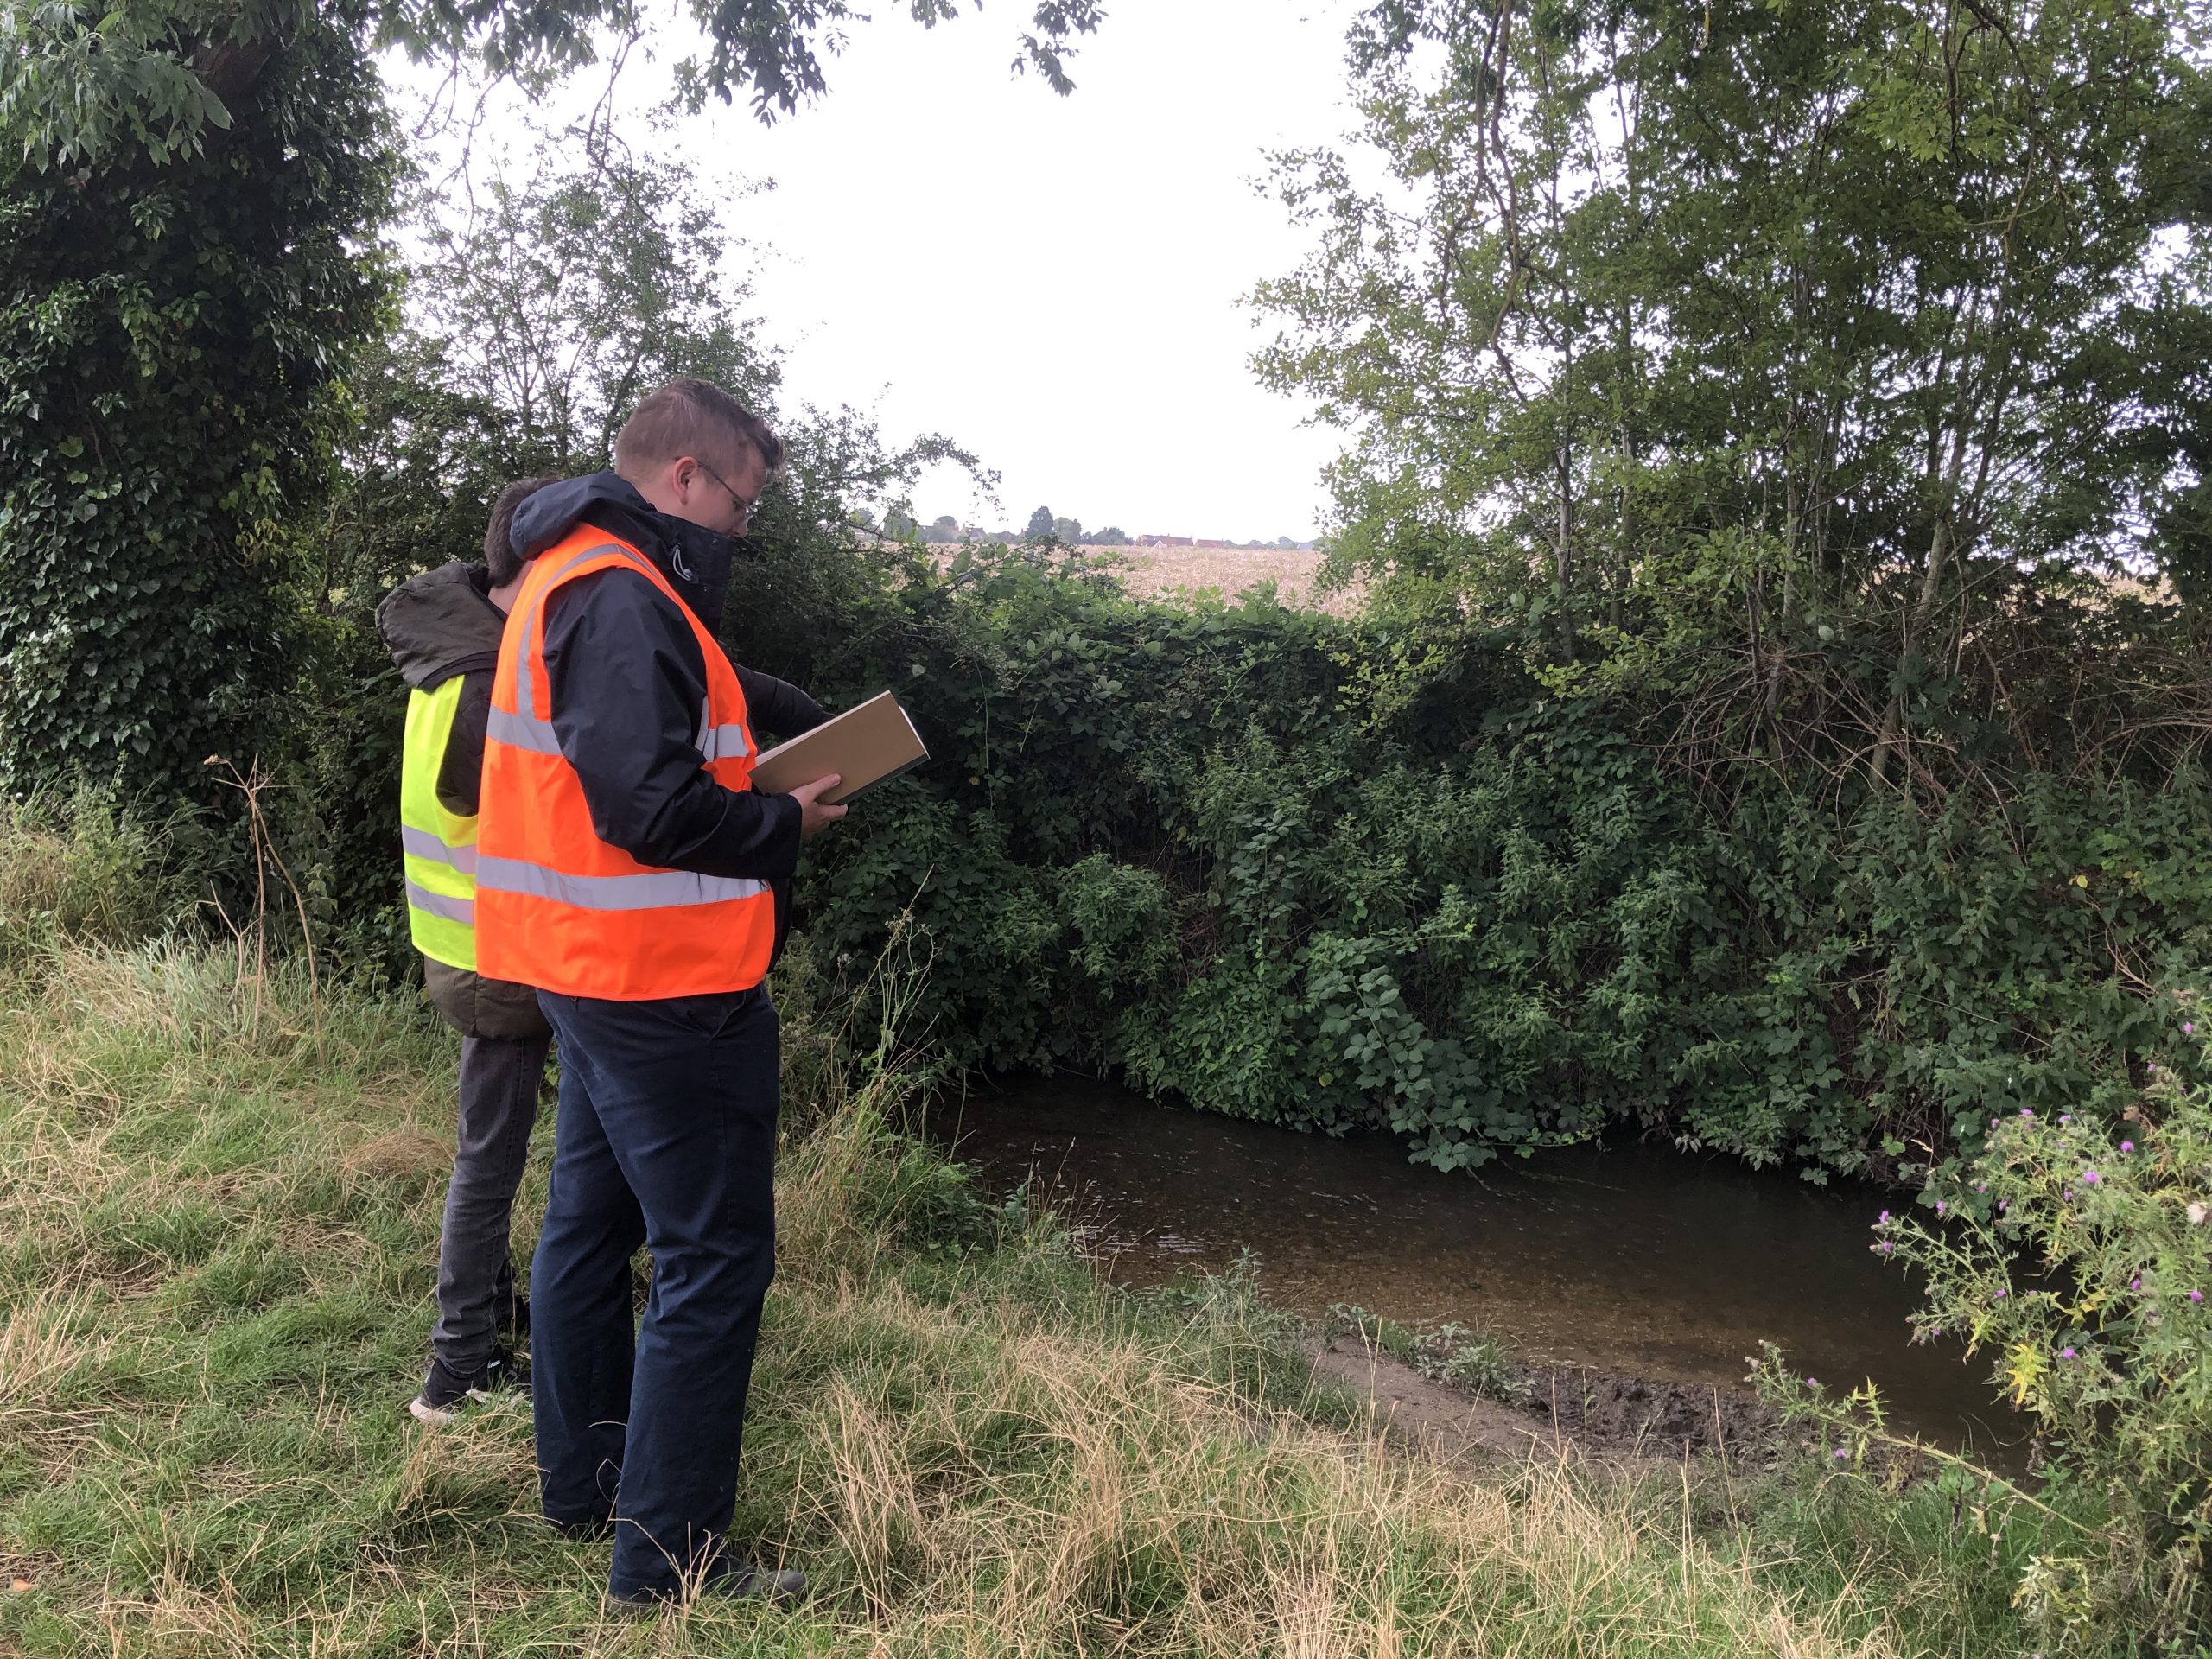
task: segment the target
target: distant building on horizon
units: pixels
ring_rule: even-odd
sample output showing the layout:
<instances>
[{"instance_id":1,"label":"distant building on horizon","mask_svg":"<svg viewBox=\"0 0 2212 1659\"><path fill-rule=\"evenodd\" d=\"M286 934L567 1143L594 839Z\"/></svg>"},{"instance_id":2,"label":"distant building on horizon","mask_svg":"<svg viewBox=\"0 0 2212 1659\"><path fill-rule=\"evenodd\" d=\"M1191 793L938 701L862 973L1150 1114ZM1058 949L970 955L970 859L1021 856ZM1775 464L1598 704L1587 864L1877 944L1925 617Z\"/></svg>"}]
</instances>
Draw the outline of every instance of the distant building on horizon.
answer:
<instances>
[{"instance_id":1,"label":"distant building on horizon","mask_svg":"<svg viewBox=\"0 0 2212 1659\"><path fill-rule=\"evenodd\" d=\"M1165 547L1184 547L1204 550L1315 550L1318 543L1313 539L1294 541L1287 537L1280 537L1272 542L1256 541L1240 543L1232 539L1203 538L1189 536L1145 534L1132 537L1132 545L1141 548Z\"/></svg>"}]
</instances>

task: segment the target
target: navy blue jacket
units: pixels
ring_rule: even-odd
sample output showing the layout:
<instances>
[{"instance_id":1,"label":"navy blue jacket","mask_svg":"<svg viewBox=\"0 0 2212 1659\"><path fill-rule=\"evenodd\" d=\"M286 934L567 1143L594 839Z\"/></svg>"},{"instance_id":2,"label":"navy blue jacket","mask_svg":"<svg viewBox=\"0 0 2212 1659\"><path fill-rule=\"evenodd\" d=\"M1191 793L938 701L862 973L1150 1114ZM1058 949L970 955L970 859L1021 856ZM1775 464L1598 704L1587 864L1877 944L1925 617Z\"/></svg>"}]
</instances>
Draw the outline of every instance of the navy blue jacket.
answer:
<instances>
[{"instance_id":1,"label":"navy blue jacket","mask_svg":"<svg viewBox=\"0 0 2212 1659\"><path fill-rule=\"evenodd\" d=\"M707 689L706 663L686 618L645 575L611 569L563 584L547 604L544 648L554 726L563 755L577 772L596 835L649 866L778 883L779 932L800 845L798 803L790 797L729 791L707 774L694 741ZM619 537L650 557L710 632L718 628L733 553L730 539L654 511L631 485L610 472L549 486L524 501L515 514L511 537L517 553L526 559L563 540L581 522ZM828 717L812 699L785 683L740 668L753 731L792 736Z\"/></svg>"}]
</instances>

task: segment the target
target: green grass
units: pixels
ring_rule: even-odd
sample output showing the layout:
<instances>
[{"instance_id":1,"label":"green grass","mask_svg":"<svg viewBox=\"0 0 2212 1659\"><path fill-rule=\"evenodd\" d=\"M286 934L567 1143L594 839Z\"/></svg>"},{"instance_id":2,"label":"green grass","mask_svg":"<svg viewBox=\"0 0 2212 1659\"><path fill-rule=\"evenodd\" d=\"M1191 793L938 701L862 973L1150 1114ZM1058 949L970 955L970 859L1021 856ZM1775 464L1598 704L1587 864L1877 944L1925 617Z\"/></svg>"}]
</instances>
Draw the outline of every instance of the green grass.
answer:
<instances>
[{"instance_id":1,"label":"green grass","mask_svg":"<svg viewBox=\"0 0 2212 1659\"><path fill-rule=\"evenodd\" d=\"M1373 1438L1350 1402L1314 1392L1281 1320L1237 1278L1145 1301L1103 1290L1039 1221L978 1200L955 1171L883 1129L880 1090L849 1092L818 1019L790 1010L779 1275L764 1327L735 1529L741 1542L807 1570L818 1593L792 1615L700 1605L643 1624L610 1620L600 1599L607 1548L562 1542L537 1522L527 1408L498 1408L444 1433L421 1430L404 1413L426 1352L455 1046L411 1006L311 991L288 970L242 980L230 955L162 946L41 946L18 957L0 1042L0 1653L30 1655L1145 1654L1716 1656L2026 1652L2005 1616L2002 1567L1968 1559L1944 1503L1672 1471L1637 1481L1548 1463L1480 1479ZM519 1211L527 1224L542 1204L543 1135Z\"/></svg>"}]
</instances>

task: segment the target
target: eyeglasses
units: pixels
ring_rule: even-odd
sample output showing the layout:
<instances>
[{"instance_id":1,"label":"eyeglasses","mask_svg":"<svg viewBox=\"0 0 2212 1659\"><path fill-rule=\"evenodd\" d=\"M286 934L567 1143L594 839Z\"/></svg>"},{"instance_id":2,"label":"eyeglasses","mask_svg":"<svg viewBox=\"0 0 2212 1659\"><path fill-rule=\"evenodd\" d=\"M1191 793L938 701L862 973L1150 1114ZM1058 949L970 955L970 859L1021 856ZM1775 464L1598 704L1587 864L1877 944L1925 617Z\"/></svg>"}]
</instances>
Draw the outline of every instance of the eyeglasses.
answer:
<instances>
[{"instance_id":1,"label":"eyeglasses","mask_svg":"<svg viewBox=\"0 0 2212 1659\"><path fill-rule=\"evenodd\" d=\"M694 457L695 464L726 492L739 512L737 530L741 531L748 527L760 511L760 502L759 497L750 501L741 496L721 475L705 463ZM765 493L765 481L762 487Z\"/></svg>"}]
</instances>

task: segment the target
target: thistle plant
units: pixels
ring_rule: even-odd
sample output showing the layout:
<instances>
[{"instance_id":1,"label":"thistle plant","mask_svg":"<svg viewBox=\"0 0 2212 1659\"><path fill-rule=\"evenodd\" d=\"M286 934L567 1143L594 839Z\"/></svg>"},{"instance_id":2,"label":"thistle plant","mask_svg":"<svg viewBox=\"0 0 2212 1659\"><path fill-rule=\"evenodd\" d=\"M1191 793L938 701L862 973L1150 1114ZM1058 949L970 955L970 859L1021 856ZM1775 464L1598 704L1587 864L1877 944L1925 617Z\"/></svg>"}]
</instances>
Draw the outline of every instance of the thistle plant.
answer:
<instances>
[{"instance_id":1,"label":"thistle plant","mask_svg":"<svg viewBox=\"0 0 2212 1659\"><path fill-rule=\"evenodd\" d=\"M1925 1305L1912 1319L1914 1341L1954 1341L1994 1361L1992 1381L2034 1426L2040 1460L2059 1484L2102 1504L2110 1526L2037 1561L2022 1580L2023 1599L2072 1610L2133 1608L2165 1638L2202 1637L2212 1627L2206 1567L2212 1544L2212 1087L2151 1063L2143 1088L2115 1122L2024 1109L1993 1121L1980 1154L1954 1182L1929 1189L1917 1213L1880 1213L1871 1249L1925 1276ZM1770 1353L1753 1368L1760 1389L1798 1419L1822 1421L1858 1465L1871 1439L1890 1439L1867 1414L1868 1391L1832 1401ZM2203 1058L2194 1017L2179 1021L2181 1043Z\"/></svg>"}]
</instances>

